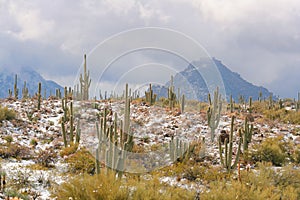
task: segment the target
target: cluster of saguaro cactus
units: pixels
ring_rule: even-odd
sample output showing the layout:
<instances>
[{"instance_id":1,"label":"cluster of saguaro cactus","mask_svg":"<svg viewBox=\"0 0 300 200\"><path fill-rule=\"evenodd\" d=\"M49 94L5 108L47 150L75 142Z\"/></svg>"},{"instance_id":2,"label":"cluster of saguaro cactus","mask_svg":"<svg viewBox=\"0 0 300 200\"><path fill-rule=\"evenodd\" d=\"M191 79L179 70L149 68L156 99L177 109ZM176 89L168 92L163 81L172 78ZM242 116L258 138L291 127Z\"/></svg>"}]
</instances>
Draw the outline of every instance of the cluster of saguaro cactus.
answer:
<instances>
[{"instance_id":1,"label":"cluster of saguaro cactus","mask_svg":"<svg viewBox=\"0 0 300 200\"><path fill-rule=\"evenodd\" d=\"M62 95L61 97L61 90L57 88L55 94L55 96L59 99L61 99Z\"/></svg>"},{"instance_id":2,"label":"cluster of saguaro cactus","mask_svg":"<svg viewBox=\"0 0 300 200\"><path fill-rule=\"evenodd\" d=\"M216 128L218 127L221 115L222 104L221 100L221 96L219 93L219 89L217 88L214 92L214 97L213 102L212 102L210 94L208 94L208 97L209 107L207 111L208 126L210 127L211 131L211 142L213 142L214 141L215 133Z\"/></svg>"},{"instance_id":3,"label":"cluster of saguaro cactus","mask_svg":"<svg viewBox=\"0 0 300 200\"><path fill-rule=\"evenodd\" d=\"M37 92L38 104L37 109L40 110L41 102L41 82L39 82L38 85L38 94Z\"/></svg>"},{"instance_id":4,"label":"cluster of saguaro cactus","mask_svg":"<svg viewBox=\"0 0 300 200\"><path fill-rule=\"evenodd\" d=\"M173 76L171 76L170 85L168 89L168 96L169 106L172 110L175 106L176 104L176 95L174 91L174 85Z\"/></svg>"},{"instance_id":5,"label":"cluster of saguaro cactus","mask_svg":"<svg viewBox=\"0 0 300 200\"><path fill-rule=\"evenodd\" d=\"M238 147L235 159L233 164L232 165L233 151L233 141L234 123L234 116L232 116L231 123L231 128L229 138L229 142L227 138L226 137L224 144L225 148L224 149L224 158L223 155L223 150L221 140L221 138L219 138L219 147L220 159L221 163L228 172L230 172L234 169L235 169L239 160L239 158L241 150L241 138L239 138Z\"/></svg>"},{"instance_id":6,"label":"cluster of saguaro cactus","mask_svg":"<svg viewBox=\"0 0 300 200\"><path fill-rule=\"evenodd\" d=\"M86 55L85 53L84 55L84 71L83 76L81 73L80 76L80 86L81 100L88 100L89 98L89 88L91 84L90 74L88 70L87 72Z\"/></svg>"},{"instance_id":7,"label":"cluster of saguaro cactus","mask_svg":"<svg viewBox=\"0 0 300 200\"><path fill-rule=\"evenodd\" d=\"M27 86L26 81L24 81L24 85L22 91L22 97L23 99L27 99L29 96L29 92Z\"/></svg>"},{"instance_id":8,"label":"cluster of saguaro cactus","mask_svg":"<svg viewBox=\"0 0 300 200\"><path fill-rule=\"evenodd\" d=\"M146 102L150 104L151 105L153 105L155 103L157 95L153 93L152 86L153 85L149 84L149 89L148 93L146 90L145 93Z\"/></svg>"},{"instance_id":9,"label":"cluster of saguaro cactus","mask_svg":"<svg viewBox=\"0 0 300 200\"><path fill-rule=\"evenodd\" d=\"M170 158L172 162L177 161L177 159L184 156L185 154L190 152L187 152L189 148L189 144L185 142L184 142L177 137L172 137L170 141L169 142L169 152Z\"/></svg>"},{"instance_id":10,"label":"cluster of saguaro cactus","mask_svg":"<svg viewBox=\"0 0 300 200\"><path fill-rule=\"evenodd\" d=\"M128 152L132 151L134 143L132 134L130 134L130 99L128 93L128 86L126 83L125 98L125 104L124 121L118 119L117 113L113 113L112 109L104 108L100 114L100 124L96 122L96 126L98 141L98 147L96 151L96 172L99 173L100 171L100 165L99 161L100 157L104 158L107 169L111 168L118 172L118 177L122 177L122 173L125 168L125 163L126 157Z\"/></svg>"},{"instance_id":11,"label":"cluster of saguaro cactus","mask_svg":"<svg viewBox=\"0 0 300 200\"><path fill-rule=\"evenodd\" d=\"M12 98L12 90L10 88L8 91L9 98Z\"/></svg>"},{"instance_id":12,"label":"cluster of saguaro cactus","mask_svg":"<svg viewBox=\"0 0 300 200\"><path fill-rule=\"evenodd\" d=\"M271 93L269 97L269 109L272 109L274 105L273 102L273 94Z\"/></svg>"},{"instance_id":13,"label":"cluster of saguaro cactus","mask_svg":"<svg viewBox=\"0 0 300 200\"><path fill-rule=\"evenodd\" d=\"M64 112L64 116L62 117L61 124L63 138L64 142L64 146L66 147L68 146L68 142L67 137L69 134L69 144L72 145L74 144L74 130L75 132L75 144L79 144L81 133L80 124L79 120L77 121L76 132L74 129L74 117L73 108L73 104L72 100L69 104L71 105L69 107L68 105L68 97L67 88L65 87L64 93L66 94L62 100L62 108ZM69 131L67 131L67 124L69 124Z\"/></svg>"},{"instance_id":14,"label":"cluster of saguaro cactus","mask_svg":"<svg viewBox=\"0 0 300 200\"><path fill-rule=\"evenodd\" d=\"M14 98L17 99L18 99L18 96L19 90L17 86L17 74L15 74L14 87Z\"/></svg>"},{"instance_id":15,"label":"cluster of saguaro cactus","mask_svg":"<svg viewBox=\"0 0 300 200\"><path fill-rule=\"evenodd\" d=\"M247 117L246 116L244 124L244 128L242 132L243 132L243 150L246 151L248 150L248 145L251 141L252 140L253 128L253 124L249 124L248 121Z\"/></svg>"}]
</instances>

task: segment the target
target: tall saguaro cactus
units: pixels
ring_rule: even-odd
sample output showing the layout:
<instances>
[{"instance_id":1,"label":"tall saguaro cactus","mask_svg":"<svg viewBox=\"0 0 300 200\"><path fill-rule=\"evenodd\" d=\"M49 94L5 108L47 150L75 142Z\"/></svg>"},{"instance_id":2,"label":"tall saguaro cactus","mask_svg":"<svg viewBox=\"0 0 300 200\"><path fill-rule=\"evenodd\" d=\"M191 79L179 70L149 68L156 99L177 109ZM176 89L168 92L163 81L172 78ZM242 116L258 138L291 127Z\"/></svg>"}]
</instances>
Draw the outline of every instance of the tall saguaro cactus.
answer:
<instances>
[{"instance_id":1,"label":"tall saguaro cactus","mask_svg":"<svg viewBox=\"0 0 300 200\"><path fill-rule=\"evenodd\" d=\"M296 105L296 111L299 111L300 107L300 92L298 92L298 97Z\"/></svg>"},{"instance_id":2,"label":"tall saguaro cactus","mask_svg":"<svg viewBox=\"0 0 300 200\"><path fill-rule=\"evenodd\" d=\"M89 98L89 88L91 84L90 74L88 70L87 69L86 58L86 54L84 54L84 71L83 75L81 74L80 73L80 78L81 94L82 98L80 99L84 100L88 100Z\"/></svg>"},{"instance_id":3,"label":"tall saguaro cactus","mask_svg":"<svg viewBox=\"0 0 300 200\"><path fill-rule=\"evenodd\" d=\"M209 107L207 111L208 125L210 127L211 131L211 142L215 141L214 140L216 127L217 128L218 127L221 115L222 104L221 100L221 96L219 93L219 89L217 88L214 92L214 97L213 102L212 102L210 94L208 94L208 97Z\"/></svg>"},{"instance_id":4,"label":"tall saguaro cactus","mask_svg":"<svg viewBox=\"0 0 300 200\"><path fill-rule=\"evenodd\" d=\"M146 102L147 102L151 105L153 105L155 103L157 95L153 93L152 86L153 85L149 84L149 89L148 93L146 90L145 92Z\"/></svg>"},{"instance_id":5,"label":"tall saguaro cactus","mask_svg":"<svg viewBox=\"0 0 300 200\"><path fill-rule=\"evenodd\" d=\"M229 142L227 138L226 137L224 144L225 142L225 155L223 158L223 151L221 141L221 136L219 139L219 149L221 164L226 168L227 172L231 172L232 170L236 168L237 164L238 163L241 150L241 138L239 138L238 147L238 148L235 159L233 164L232 165L233 145L233 137L234 121L235 117L233 115L232 117L231 124L231 128L229 138ZM229 144L229 148L228 146Z\"/></svg>"},{"instance_id":6,"label":"tall saguaro cactus","mask_svg":"<svg viewBox=\"0 0 300 200\"><path fill-rule=\"evenodd\" d=\"M41 82L39 82L38 87L38 95L37 93L38 97L37 95L38 99L38 110L40 110L41 100Z\"/></svg>"},{"instance_id":7,"label":"tall saguaro cactus","mask_svg":"<svg viewBox=\"0 0 300 200\"><path fill-rule=\"evenodd\" d=\"M26 85L26 81L24 81L24 85L22 91L22 97L23 99L27 99L29 97L29 93L28 88Z\"/></svg>"},{"instance_id":8,"label":"tall saguaro cactus","mask_svg":"<svg viewBox=\"0 0 300 200\"><path fill-rule=\"evenodd\" d=\"M17 74L15 74L14 87L14 98L17 99L18 99L18 94L19 90L17 86Z\"/></svg>"},{"instance_id":9,"label":"tall saguaro cactus","mask_svg":"<svg viewBox=\"0 0 300 200\"><path fill-rule=\"evenodd\" d=\"M244 131L243 140L243 149L244 151L248 150L248 144L251 142L252 138L253 128L253 124L249 124L248 121L247 116L245 119L244 129L243 133Z\"/></svg>"},{"instance_id":10,"label":"tall saguaro cactus","mask_svg":"<svg viewBox=\"0 0 300 200\"><path fill-rule=\"evenodd\" d=\"M168 89L168 96L169 106L172 110L175 106L176 102L176 95L174 91L174 80L173 76L171 76L170 87Z\"/></svg>"}]
</instances>

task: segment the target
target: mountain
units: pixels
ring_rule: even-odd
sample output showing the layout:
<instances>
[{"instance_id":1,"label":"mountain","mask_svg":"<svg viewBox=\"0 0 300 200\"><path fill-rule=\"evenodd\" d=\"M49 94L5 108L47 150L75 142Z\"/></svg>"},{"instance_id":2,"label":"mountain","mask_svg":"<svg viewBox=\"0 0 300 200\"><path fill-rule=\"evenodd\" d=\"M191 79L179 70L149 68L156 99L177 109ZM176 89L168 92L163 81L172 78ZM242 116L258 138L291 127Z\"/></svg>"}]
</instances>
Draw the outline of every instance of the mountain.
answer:
<instances>
[{"instance_id":1,"label":"mountain","mask_svg":"<svg viewBox=\"0 0 300 200\"><path fill-rule=\"evenodd\" d=\"M0 72L0 98L4 98L8 97L8 91L9 89L13 91L14 89L15 74L17 74L17 85L19 90L18 97L21 98L22 96L22 89L24 86L24 81L26 81L26 85L28 89L29 95L32 96L36 93L38 92L38 83L41 82L42 86L42 96L44 96L46 91L46 97L50 96L50 94L55 95L56 88L57 89L61 89L59 90L63 91L63 87L62 87L58 84L55 82L50 80L46 80L38 73L32 69L28 68L22 68L17 72L12 72L8 70L2 69Z\"/></svg>"},{"instance_id":2,"label":"mountain","mask_svg":"<svg viewBox=\"0 0 300 200\"><path fill-rule=\"evenodd\" d=\"M220 61L214 58L211 60L207 60L197 61L191 64L181 72L177 73L174 77L173 83L175 87L175 92L177 95L177 88L181 88L180 89L182 95L183 92L188 99L197 99L201 101L206 101L209 91L206 82L207 81L209 83L217 82L216 75L218 72L223 81L227 100L229 100L231 94L235 101L238 101L241 95L247 100L251 96L255 100L259 98L260 93L262 94L262 98L268 98L272 93L265 88L261 86L257 86L245 80L237 73L233 72L229 69ZM170 80L163 86L154 85L153 88L154 92L158 94L158 97L167 97L168 89L167 89L170 85ZM210 65L215 65L219 72L216 69L214 73L205 71L205 67L210 67ZM203 67L203 71L195 69L195 66L199 66ZM203 74L200 72L206 73L206 81L203 79Z\"/></svg>"}]
</instances>

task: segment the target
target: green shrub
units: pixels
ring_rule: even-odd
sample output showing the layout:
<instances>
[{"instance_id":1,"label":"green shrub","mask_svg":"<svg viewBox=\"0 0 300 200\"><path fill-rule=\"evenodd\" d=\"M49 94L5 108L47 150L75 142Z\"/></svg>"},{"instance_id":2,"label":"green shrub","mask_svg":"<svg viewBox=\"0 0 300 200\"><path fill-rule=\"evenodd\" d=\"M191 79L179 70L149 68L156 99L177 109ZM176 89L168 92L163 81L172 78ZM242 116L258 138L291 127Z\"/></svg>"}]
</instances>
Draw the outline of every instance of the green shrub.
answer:
<instances>
[{"instance_id":1,"label":"green shrub","mask_svg":"<svg viewBox=\"0 0 300 200\"><path fill-rule=\"evenodd\" d=\"M114 173L107 175L103 173L99 173L101 174L92 176L85 174L81 176L78 176L63 184L58 186L56 195L58 199L68 199L73 198L71 199L90 200L117 200L128 199L129 194L129 190L125 187L121 187L121 181L115 179Z\"/></svg>"},{"instance_id":2,"label":"green shrub","mask_svg":"<svg viewBox=\"0 0 300 200\"><path fill-rule=\"evenodd\" d=\"M7 145L0 145L0 157L6 159L4 158L9 158L11 157L19 159L27 159L31 157L31 153L29 148L16 144L9 144Z\"/></svg>"},{"instance_id":3,"label":"green shrub","mask_svg":"<svg viewBox=\"0 0 300 200\"><path fill-rule=\"evenodd\" d=\"M16 114L14 110L9 109L8 107L4 107L0 106L0 121L7 120L11 120L16 118Z\"/></svg>"},{"instance_id":4,"label":"green shrub","mask_svg":"<svg viewBox=\"0 0 300 200\"><path fill-rule=\"evenodd\" d=\"M69 169L71 173L84 173L93 174L95 171L95 158L91 155L89 151L85 149L80 149L75 153L69 156L66 160L69 165Z\"/></svg>"},{"instance_id":5,"label":"green shrub","mask_svg":"<svg viewBox=\"0 0 300 200\"><path fill-rule=\"evenodd\" d=\"M6 142L10 144L13 140L13 137L10 135L6 136L5 136L4 140L8 141Z\"/></svg>"},{"instance_id":6,"label":"green shrub","mask_svg":"<svg viewBox=\"0 0 300 200\"><path fill-rule=\"evenodd\" d=\"M184 189L169 186L169 185L161 183L158 178L151 178L148 180L142 178L137 180L136 178L127 175L126 181L120 180L115 178L115 173L111 173L106 174L103 172L97 175L91 176L85 174L77 177L63 184L58 187L56 195L58 199L68 199L71 197L72 199L89 200L120 200L124 199L141 200L164 200L175 199L173 200L189 199L193 200L195 196L194 192L191 192Z\"/></svg>"},{"instance_id":7,"label":"green shrub","mask_svg":"<svg viewBox=\"0 0 300 200\"><path fill-rule=\"evenodd\" d=\"M235 180L227 180L211 182L208 189L205 191L200 196L202 200L210 199L214 200L223 199L221 200L242 199L253 200L276 199L284 199L295 200L299 199L300 195L300 174L299 170L295 169L291 166L285 167L278 171L274 169L271 165L260 164L258 170L249 172L245 171L241 171L241 181Z\"/></svg>"},{"instance_id":8,"label":"green shrub","mask_svg":"<svg viewBox=\"0 0 300 200\"><path fill-rule=\"evenodd\" d=\"M287 157L288 157L287 153L288 149L287 150L288 145L284 142L282 141L282 137L279 137L275 138L268 138L261 143L253 146L252 155L252 159L257 162L261 162L263 161L268 162L272 162L273 165L278 166L282 166L285 162Z\"/></svg>"},{"instance_id":9,"label":"green shrub","mask_svg":"<svg viewBox=\"0 0 300 200\"><path fill-rule=\"evenodd\" d=\"M35 139L31 139L30 144L30 145L35 146L38 144L37 140Z\"/></svg>"}]
</instances>

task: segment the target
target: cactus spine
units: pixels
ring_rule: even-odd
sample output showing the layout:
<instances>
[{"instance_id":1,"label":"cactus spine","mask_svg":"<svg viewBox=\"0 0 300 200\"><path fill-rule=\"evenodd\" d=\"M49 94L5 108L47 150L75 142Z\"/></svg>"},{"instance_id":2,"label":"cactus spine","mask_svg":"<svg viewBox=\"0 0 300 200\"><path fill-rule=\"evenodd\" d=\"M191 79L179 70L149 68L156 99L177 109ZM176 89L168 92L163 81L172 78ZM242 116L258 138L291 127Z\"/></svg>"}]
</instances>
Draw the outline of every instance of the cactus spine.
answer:
<instances>
[{"instance_id":1,"label":"cactus spine","mask_svg":"<svg viewBox=\"0 0 300 200\"><path fill-rule=\"evenodd\" d=\"M40 110L41 102L41 82L39 82L38 87L38 95L37 93L38 101L38 110Z\"/></svg>"},{"instance_id":2,"label":"cactus spine","mask_svg":"<svg viewBox=\"0 0 300 200\"><path fill-rule=\"evenodd\" d=\"M149 84L149 89L148 93L146 90L145 92L146 102L150 104L151 105L153 105L155 103L157 95L153 93L152 86L153 85Z\"/></svg>"},{"instance_id":3,"label":"cactus spine","mask_svg":"<svg viewBox=\"0 0 300 200\"><path fill-rule=\"evenodd\" d=\"M90 76L90 72L88 70L87 72L86 58L86 54L84 54L84 75L80 74L80 78L81 92L81 97L82 95L81 99L84 100L88 100L89 98L89 89L91 82Z\"/></svg>"},{"instance_id":4,"label":"cactus spine","mask_svg":"<svg viewBox=\"0 0 300 200\"><path fill-rule=\"evenodd\" d=\"M218 87L214 92L214 100L212 104L212 102L210 94L208 94L208 97L209 107L207 111L208 125L210 127L211 131L211 142L215 141L214 140L215 135L215 131L218 126L220 120L221 114L222 104L221 100L221 96L219 93Z\"/></svg>"},{"instance_id":5,"label":"cactus spine","mask_svg":"<svg viewBox=\"0 0 300 200\"><path fill-rule=\"evenodd\" d=\"M221 139L219 136L219 146L220 160L222 165L226 168L227 172L231 172L234 168L235 169L239 160L240 153L241 149L241 138L239 138L238 148L236 156L233 164L232 165L232 160L233 150L232 152L233 144L233 139L234 119L235 119L233 115L232 117L231 124L231 128L229 138L229 142L226 137L224 144L225 146L225 155L223 159L223 152L221 143ZM229 148L228 146L229 143Z\"/></svg>"}]
</instances>

